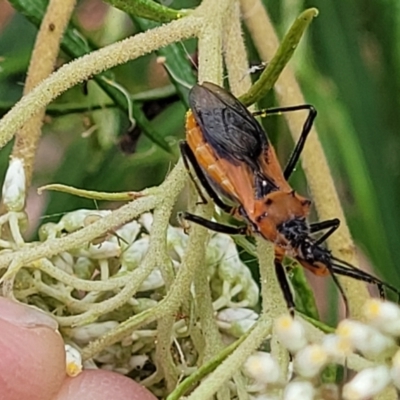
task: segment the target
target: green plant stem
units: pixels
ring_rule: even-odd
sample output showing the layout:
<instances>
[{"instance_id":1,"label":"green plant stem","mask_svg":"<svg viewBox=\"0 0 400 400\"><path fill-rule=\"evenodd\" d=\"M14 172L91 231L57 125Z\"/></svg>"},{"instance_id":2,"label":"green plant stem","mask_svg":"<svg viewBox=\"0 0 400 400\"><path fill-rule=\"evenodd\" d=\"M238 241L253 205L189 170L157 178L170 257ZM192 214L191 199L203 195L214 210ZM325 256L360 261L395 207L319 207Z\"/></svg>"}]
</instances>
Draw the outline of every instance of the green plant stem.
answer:
<instances>
[{"instance_id":1,"label":"green plant stem","mask_svg":"<svg viewBox=\"0 0 400 400\"><path fill-rule=\"evenodd\" d=\"M158 22L169 22L173 20L181 18L189 13L185 10L175 10L158 3L152 0L108 0L104 0L109 4L129 14L140 17L152 20Z\"/></svg>"},{"instance_id":2,"label":"green plant stem","mask_svg":"<svg viewBox=\"0 0 400 400\"><path fill-rule=\"evenodd\" d=\"M130 201L138 197L142 197L151 194L152 190L151 189L145 190L141 192L120 192L116 193L110 192L100 192L81 189L61 184L50 184L41 187L37 189L38 194L41 195L43 191L49 190L54 191L62 192L70 194L81 197L103 201L119 201L123 202Z\"/></svg>"},{"instance_id":3,"label":"green plant stem","mask_svg":"<svg viewBox=\"0 0 400 400\"><path fill-rule=\"evenodd\" d=\"M198 29L200 19L189 16L170 23L103 48L75 60L63 66L42 82L27 95L22 98L3 118L0 122L0 147L2 147L12 138L14 133L34 114L72 86L84 81L96 74L146 54L158 48L195 35Z\"/></svg>"},{"instance_id":4,"label":"green plant stem","mask_svg":"<svg viewBox=\"0 0 400 400\"><path fill-rule=\"evenodd\" d=\"M253 104L265 96L267 92L271 90L285 67L290 60L304 33L313 18L319 14L316 8L310 8L302 13L294 22L280 44L272 59L255 84L251 87L250 91L239 98L241 102L247 106Z\"/></svg>"},{"instance_id":5,"label":"green plant stem","mask_svg":"<svg viewBox=\"0 0 400 400\"><path fill-rule=\"evenodd\" d=\"M39 30L31 57L23 94L25 95L33 90L41 81L49 76L53 71L54 67L59 51L60 42L76 4L76 0L65 0L61 2L56 0L50 0ZM12 157L22 159L24 164L26 187L29 188L31 180L37 145L41 134L42 123L45 112L45 108L38 109L24 124L21 129L16 132L14 146L12 152Z\"/></svg>"},{"instance_id":6,"label":"green plant stem","mask_svg":"<svg viewBox=\"0 0 400 400\"><path fill-rule=\"evenodd\" d=\"M236 341L230 345L226 347L220 352L203 365L195 372L185 379L167 398L167 400L177 400L181 398L186 392L203 378L217 368L225 359L231 355L233 351L237 349L240 344L247 338L251 331L248 331L243 335Z\"/></svg>"},{"instance_id":7,"label":"green plant stem","mask_svg":"<svg viewBox=\"0 0 400 400\"><path fill-rule=\"evenodd\" d=\"M216 368L214 372L205 379L187 398L189 400L201 400L211 398L218 390L221 386L225 384L230 377L237 371L238 367L242 365L249 355L258 348L265 339L271 332L271 319L265 315L263 315L248 336L234 352Z\"/></svg>"},{"instance_id":8,"label":"green plant stem","mask_svg":"<svg viewBox=\"0 0 400 400\"><path fill-rule=\"evenodd\" d=\"M261 285L262 305L262 315L274 320L279 316L288 312L286 303L283 297L282 291L276 275L274 265L275 253L273 244L265 241L263 238L257 238L257 248L259 263ZM279 364L281 371L281 376L283 377L287 375L289 360L289 353L279 342L273 330L273 334L271 338L271 354Z\"/></svg>"}]
</instances>

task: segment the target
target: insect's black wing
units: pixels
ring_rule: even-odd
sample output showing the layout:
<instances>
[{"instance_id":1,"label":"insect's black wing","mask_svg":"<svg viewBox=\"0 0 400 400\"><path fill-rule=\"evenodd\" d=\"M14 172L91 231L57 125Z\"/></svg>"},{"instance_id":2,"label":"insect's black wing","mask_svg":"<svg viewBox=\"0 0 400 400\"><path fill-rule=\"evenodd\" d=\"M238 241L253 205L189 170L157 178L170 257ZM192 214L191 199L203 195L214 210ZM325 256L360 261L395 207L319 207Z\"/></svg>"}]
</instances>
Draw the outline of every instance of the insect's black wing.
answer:
<instances>
[{"instance_id":1,"label":"insect's black wing","mask_svg":"<svg viewBox=\"0 0 400 400\"><path fill-rule=\"evenodd\" d=\"M269 144L266 135L259 124L243 104L231 94L224 89L214 84L205 81L202 85L197 84L193 86L189 94L189 101L195 120L200 127L206 140L213 148L220 158L224 158L235 164L239 161L242 161L249 165L254 172L261 171L257 161L261 153L268 148Z\"/></svg>"}]
</instances>

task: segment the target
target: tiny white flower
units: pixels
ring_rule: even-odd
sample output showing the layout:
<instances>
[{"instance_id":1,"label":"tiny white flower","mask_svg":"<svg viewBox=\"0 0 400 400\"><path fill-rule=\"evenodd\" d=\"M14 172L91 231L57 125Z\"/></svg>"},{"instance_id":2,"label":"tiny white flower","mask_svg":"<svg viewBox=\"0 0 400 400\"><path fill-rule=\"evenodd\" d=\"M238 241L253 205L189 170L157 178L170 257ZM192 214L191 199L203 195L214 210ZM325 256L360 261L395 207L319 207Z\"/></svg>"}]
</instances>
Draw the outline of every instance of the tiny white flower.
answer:
<instances>
[{"instance_id":1,"label":"tiny white flower","mask_svg":"<svg viewBox=\"0 0 400 400\"><path fill-rule=\"evenodd\" d=\"M395 386L400 390L400 350L398 350L394 356L392 360L392 365L390 373L391 375L392 380Z\"/></svg>"},{"instance_id":2,"label":"tiny white flower","mask_svg":"<svg viewBox=\"0 0 400 400\"><path fill-rule=\"evenodd\" d=\"M154 290L164 286L164 281L161 274L160 270L156 269L154 269L147 277L143 282L138 290L140 292L148 291L150 290Z\"/></svg>"},{"instance_id":3,"label":"tiny white flower","mask_svg":"<svg viewBox=\"0 0 400 400\"><path fill-rule=\"evenodd\" d=\"M220 329L229 334L235 337L240 337L246 332L253 327L255 323L258 318L258 314L253 311L253 310L245 308L227 308L217 313L217 323Z\"/></svg>"},{"instance_id":4,"label":"tiny white flower","mask_svg":"<svg viewBox=\"0 0 400 400\"><path fill-rule=\"evenodd\" d=\"M128 248L122 252L120 260L121 264L120 272L129 271L133 270L138 267L146 254L149 247L149 238L150 237L146 236L137 240Z\"/></svg>"},{"instance_id":5,"label":"tiny white flower","mask_svg":"<svg viewBox=\"0 0 400 400\"><path fill-rule=\"evenodd\" d=\"M24 209L26 193L26 180L23 160L16 158L11 157L3 185L2 196L3 202L6 207L8 211L21 211Z\"/></svg>"},{"instance_id":6,"label":"tiny white flower","mask_svg":"<svg viewBox=\"0 0 400 400\"><path fill-rule=\"evenodd\" d=\"M106 321L104 322L96 322L86 325L74 327L70 329L69 334L73 340L82 345L84 345L92 341L105 334L111 330L118 326L118 322L114 321Z\"/></svg>"},{"instance_id":7,"label":"tiny white flower","mask_svg":"<svg viewBox=\"0 0 400 400\"><path fill-rule=\"evenodd\" d=\"M68 213L61 218L57 225L57 229L60 231L64 230L68 232L73 232L86 226L87 224L87 218L93 218L97 217L100 218L111 214L111 210L101 210L79 209L81 210L76 210Z\"/></svg>"},{"instance_id":8,"label":"tiny white flower","mask_svg":"<svg viewBox=\"0 0 400 400\"><path fill-rule=\"evenodd\" d=\"M236 321L244 320L246 319L253 320L257 320L258 318L258 314L252 310L247 308L227 308L225 309L220 311L217 315L217 320L229 323Z\"/></svg>"},{"instance_id":9,"label":"tiny white flower","mask_svg":"<svg viewBox=\"0 0 400 400\"><path fill-rule=\"evenodd\" d=\"M396 347L396 344L394 339L382 333L376 329L370 326L357 321L349 320L344 320L339 323L336 331L339 336L349 340L353 348L358 350L366 356L374 358L378 356L384 358L387 356L392 355Z\"/></svg>"},{"instance_id":10,"label":"tiny white flower","mask_svg":"<svg viewBox=\"0 0 400 400\"><path fill-rule=\"evenodd\" d=\"M299 381L294 381L289 383L285 388L283 396L283 400L314 400L315 390L313 386L310 382L306 381L302 381L298 380Z\"/></svg>"},{"instance_id":11,"label":"tiny white flower","mask_svg":"<svg viewBox=\"0 0 400 400\"><path fill-rule=\"evenodd\" d=\"M369 323L384 333L395 336L400 336L400 309L398 305L394 303L377 299L369 299L365 304L363 308L364 315Z\"/></svg>"},{"instance_id":12,"label":"tiny white flower","mask_svg":"<svg viewBox=\"0 0 400 400\"><path fill-rule=\"evenodd\" d=\"M389 368L383 365L365 369L358 373L351 381L344 385L343 390L343 398L346 400L364 400L369 399L381 392L390 382L390 373Z\"/></svg>"},{"instance_id":13,"label":"tiny white flower","mask_svg":"<svg viewBox=\"0 0 400 400\"><path fill-rule=\"evenodd\" d=\"M106 259L108 258L119 257L121 253L121 249L118 243L109 241L105 241L99 244L90 244L88 247L84 248L75 249L74 251L70 251L76 256L87 257L93 259Z\"/></svg>"},{"instance_id":14,"label":"tiny white flower","mask_svg":"<svg viewBox=\"0 0 400 400\"><path fill-rule=\"evenodd\" d=\"M251 329L256 323L256 321L252 320L242 320L244 321L239 321L233 322L229 330L227 330L227 333L237 338L239 338L245 333Z\"/></svg>"},{"instance_id":15,"label":"tiny white flower","mask_svg":"<svg viewBox=\"0 0 400 400\"><path fill-rule=\"evenodd\" d=\"M250 400L278 400L281 398L277 395L271 394L257 394L259 395L251 396L250 395Z\"/></svg>"},{"instance_id":16,"label":"tiny white flower","mask_svg":"<svg viewBox=\"0 0 400 400\"><path fill-rule=\"evenodd\" d=\"M150 232L153 221L153 214L149 213L143 213L138 220L141 225L148 231L146 232Z\"/></svg>"},{"instance_id":17,"label":"tiny white flower","mask_svg":"<svg viewBox=\"0 0 400 400\"><path fill-rule=\"evenodd\" d=\"M253 379L255 383L264 385L277 383L280 381L281 377L280 369L278 364L275 360L270 353L258 351L248 357L248 358L244 364L244 371L247 376Z\"/></svg>"},{"instance_id":18,"label":"tiny white flower","mask_svg":"<svg viewBox=\"0 0 400 400\"><path fill-rule=\"evenodd\" d=\"M294 369L296 373L305 378L312 378L319 374L322 369L327 364L328 360L328 354L324 348L320 345L316 344L308 345L296 353L294 360Z\"/></svg>"},{"instance_id":19,"label":"tiny white flower","mask_svg":"<svg viewBox=\"0 0 400 400\"><path fill-rule=\"evenodd\" d=\"M186 247L188 239L188 236L184 233L182 229L172 227L168 227L167 234L167 242L168 252L171 258L175 261L181 261L185 252Z\"/></svg>"},{"instance_id":20,"label":"tiny white flower","mask_svg":"<svg viewBox=\"0 0 400 400\"><path fill-rule=\"evenodd\" d=\"M124 250L130 246L136 239L140 231L141 227L137 221L134 220L124 225L115 231L115 235L111 235L113 236L109 239L116 242L121 246L121 248Z\"/></svg>"},{"instance_id":21,"label":"tiny white flower","mask_svg":"<svg viewBox=\"0 0 400 400\"><path fill-rule=\"evenodd\" d=\"M147 355L143 354L144 355L135 355L131 357L129 361L129 365L132 369L139 370L143 369L143 368L148 360L149 360L149 357Z\"/></svg>"},{"instance_id":22,"label":"tiny white flower","mask_svg":"<svg viewBox=\"0 0 400 400\"><path fill-rule=\"evenodd\" d=\"M55 267L71 275L73 274L73 270L74 260L71 254L67 252L62 252L52 258L52 261Z\"/></svg>"},{"instance_id":23,"label":"tiny white flower","mask_svg":"<svg viewBox=\"0 0 400 400\"><path fill-rule=\"evenodd\" d=\"M87 257L78 257L75 262L73 268L73 270L77 277L83 279L90 279L92 276L95 268L95 264L94 261Z\"/></svg>"},{"instance_id":24,"label":"tiny white flower","mask_svg":"<svg viewBox=\"0 0 400 400\"><path fill-rule=\"evenodd\" d=\"M58 234L57 224L52 222L41 225L38 231L39 241L44 241L50 239L56 238Z\"/></svg>"},{"instance_id":25,"label":"tiny white flower","mask_svg":"<svg viewBox=\"0 0 400 400\"><path fill-rule=\"evenodd\" d=\"M322 346L328 354L332 361L340 363L344 361L345 357L349 355L352 352L353 348L349 339L335 334L328 334L323 337L321 344Z\"/></svg>"},{"instance_id":26,"label":"tiny white flower","mask_svg":"<svg viewBox=\"0 0 400 400\"><path fill-rule=\"evenodd\" d=\"M65 345L66 359L66 372L68 376L74 377L78 375L82 372L82 359L81 355L79 351L73 347L67 344Z\"/></svg>"},{"instance_id":27,"label":"tiny white flower","mask_svg":"<svg viewBox=\"0 0 400 400\"><path fill-rule=\"evenodd\" d=\"M288 315L283 315L276 319L274 324L274 328L280 342L283 346L293 354L297 352L303 348L307 345L307 341L304 328L302 324L298 320L294 319L291 315L287 314Z\"/></svg>"}]
</instances>

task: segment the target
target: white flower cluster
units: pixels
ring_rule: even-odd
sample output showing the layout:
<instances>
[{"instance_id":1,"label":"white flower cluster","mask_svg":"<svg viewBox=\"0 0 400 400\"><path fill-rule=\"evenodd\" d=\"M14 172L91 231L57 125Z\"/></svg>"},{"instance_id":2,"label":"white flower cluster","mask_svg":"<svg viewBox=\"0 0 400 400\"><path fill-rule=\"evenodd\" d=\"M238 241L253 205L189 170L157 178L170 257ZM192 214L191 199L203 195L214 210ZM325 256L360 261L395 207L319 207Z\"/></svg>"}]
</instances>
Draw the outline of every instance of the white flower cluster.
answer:
<instances>
[{"instance_id":1,"label":"white flower cluster","mask_svg":"<svg viewBox=\"0 0 400 400\"><path fill-rule=\"evenodd\" d=\"M296 399L311 400L324 397L323 393L326 389L326 385L320 384L320 375L328 365L336 363L346 365L349 356L358 354L366 358L365 363L370 359L369 366L361 370L348 382L344 384L340 398L347 400L367 400L378 394L391 384L400 391L400 351L397 345L400 334L400 309L398 305L387 301L374 299L367 302L364 308L365 323L347 319L340 322L335 333L325 335L320 343L310 343L307 337L303 322L288 315L282 316L275 321L274 329L280 343L292 354L291 373L284 377L276 360L268 352L257 352L250 356L244 366L245 373L254 382L250 388L254 393L254 399L274 398L277 386L283 391L283 400L289 400ZM336 387L334 390L338 396L339 388Z\"/></svg>"},{"instance_id":2,"label":"white flower cluster","mask_svg":"<svg viewBox=\"0 0 400 400\"><path fill-rule=\"evenodd\" d=\"M259 303L259 290L247 267L240 259L234 242L229 236L221 234L212 234L207 247L206 264L217 325L228 340L232 341L234 337L239 337L256 323L258 314L251 309ZM141 267L150 246L150 232L153 220L152 215L148 213L141 216L137 221L133 221L97 239L89 245L60 254L49 260L53 267L81 280L110 282L124 278ZM143 311L153 308L163 299L166 293L164 280L160 268L154 268L142 283L137 292L126 304L113 311L102 316L100 320L81 326L62 329L69 341L79 348L100 337L118 326L120 322ZM155 324L138 330L122 341L113 345L94 357L94 361L102 368L128 374L138 380L150 379L155 370L155 346L157 333ZM35 286L54 298L55 308L58 316L68 315L88 309L91 304L100 302L114 295L114 292L75 291L71 297L71 288L55 280L50 280L42 274L40 284L36 283ZM58 223L47 223L40 228L39 235L41 241L57 238L82 228L109 214L109 210L77 210L62 217ZM186 375L190 373L197 360L190 337L187 333L190 319L187 315L177 316L174 326L175 337L171 338L185 365L179 366ZM179 269L187 246L188 237L181 228L169 226L167 233L167 249L176 273ZM75 371L74 365L80 365L73 360L68 363L68 370ZM36 295L24 300L33 303L38 301ZM16 294L24 293L33 294L29 288Z\"/></svg>"}]
</instances>

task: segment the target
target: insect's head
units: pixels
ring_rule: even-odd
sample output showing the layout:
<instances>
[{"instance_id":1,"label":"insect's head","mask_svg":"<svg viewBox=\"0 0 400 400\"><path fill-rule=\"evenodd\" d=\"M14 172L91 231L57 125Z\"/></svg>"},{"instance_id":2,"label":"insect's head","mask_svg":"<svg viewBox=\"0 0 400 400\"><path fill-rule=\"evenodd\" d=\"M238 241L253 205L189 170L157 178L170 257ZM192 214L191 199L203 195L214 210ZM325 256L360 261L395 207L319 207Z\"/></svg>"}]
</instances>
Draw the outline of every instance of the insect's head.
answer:
<instances>
[{"instance_id":1,"label":"insect's head","mask_svg":"<svg viewBox=\"0 0 400 400\"><path fill-rule=\"evenodd\" d=\"M306 220L312 202L293 191L288 192L280 191L274 191L255 202L253 222L255 226L255 230L268 240L273 241L276 245L295 247L301 242L308 233L308 226Z\"/></svg>"}]
</instances>

